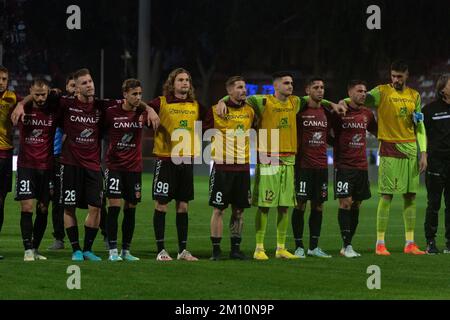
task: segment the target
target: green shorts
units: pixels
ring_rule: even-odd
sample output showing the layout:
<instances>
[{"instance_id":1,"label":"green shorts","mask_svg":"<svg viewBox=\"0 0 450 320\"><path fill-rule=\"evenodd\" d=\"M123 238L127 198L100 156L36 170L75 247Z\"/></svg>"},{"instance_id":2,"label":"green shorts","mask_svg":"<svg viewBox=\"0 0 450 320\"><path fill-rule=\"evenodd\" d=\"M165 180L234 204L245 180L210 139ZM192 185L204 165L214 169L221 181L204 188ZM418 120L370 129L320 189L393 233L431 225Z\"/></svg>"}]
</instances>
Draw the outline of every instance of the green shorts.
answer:
<instances>
[{"instance_id":1,"label":"green shorts","mask_svg":"<svg viewBox=\"0 0 450 320\"><path fill-rule=\"evenodd\" d=\"M253 206L273 208L271 207L292 207L296 206L294 179L294 165L280 165L276 166L270 165L258 164L256 168L256 176L252 202Z\"/></svg>"},{"instance_id":2,"label":"green shorts","mask_svg":"<svg viewBox=\"0 0 450 320\"><path fill-rule=\"evenodd\" d=\"M417 193L419 188L419 167L417 158L396 158L381 156L380 161L378 183L378 192L381 194L396 194Z\"/></svg>"}]
</instances>

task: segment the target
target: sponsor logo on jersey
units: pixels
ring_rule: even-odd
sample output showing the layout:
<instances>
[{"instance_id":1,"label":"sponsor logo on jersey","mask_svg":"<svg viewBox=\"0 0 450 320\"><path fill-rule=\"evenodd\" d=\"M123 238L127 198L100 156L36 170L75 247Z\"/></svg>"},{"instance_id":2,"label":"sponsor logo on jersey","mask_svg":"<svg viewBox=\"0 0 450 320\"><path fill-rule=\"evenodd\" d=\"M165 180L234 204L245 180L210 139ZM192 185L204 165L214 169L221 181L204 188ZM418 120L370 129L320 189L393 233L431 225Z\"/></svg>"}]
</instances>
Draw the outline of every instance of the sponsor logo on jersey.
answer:
<instances>
[{"instance_id":1,"label":"sponsor logo on jersey","mask_svg":"<svg viewBox=\"0 0 450 320\"><path fill-rule=\"evenodd\" d=\"M34 129L31 133L31 137L37 138L38 137L42 135L43 133L43 129Z\"/></svg>"},{"instance_id":2,"label":"sponsor logo on jersey","mask_svg":"<svg viewBox=\"0 0 450 320\"><path fill-rule=\"evenodd\" d=\"M123 135L121 139L117 144L117 148L120 150L128 149L132 148L136 148L136 144L130 144L134 137L134 133L130 132L132 133L127 133Z\"/></svg>"},{"instance_id":3,"label":"sponsor logo on jersey","mask_svg":"<svg viewBox=\"0 0 450 320\"><path fill-rule=\"evenodd\" d=\"M88 138L93 134L94 130L92 129L87 129L83 130L80 134L80 137L84 138Z\"/></svg>"},{"instance_id":4,"label":"sponsor logo on jersey","mask_svg":"<svg viewBox=\"0 0 450 320\"><path fill-rule=\"evenodd\" d=\"M321 132L316 132L312 135L312 139L308 141L310 145L320 145L324 144L323 137L323 133Z\"/></svg>"}]
</instances>

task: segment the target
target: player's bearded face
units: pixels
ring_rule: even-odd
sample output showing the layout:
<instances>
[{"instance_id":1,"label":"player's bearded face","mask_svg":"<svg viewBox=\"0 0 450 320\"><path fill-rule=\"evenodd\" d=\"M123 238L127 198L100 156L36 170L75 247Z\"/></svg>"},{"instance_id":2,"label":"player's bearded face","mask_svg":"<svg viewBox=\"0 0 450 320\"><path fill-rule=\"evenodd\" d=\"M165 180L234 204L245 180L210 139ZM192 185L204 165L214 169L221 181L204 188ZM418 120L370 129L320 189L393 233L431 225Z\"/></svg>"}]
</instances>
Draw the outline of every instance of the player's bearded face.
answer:
<instances>
[{"instance_id":1,"label":"player's bearded face","mask_svg":"<svg viewBox=\"0 0 450 320\"><path fill-rule=\"evenodd\" d=\"M181 94L183 95L188 94L191 86L190 79L189 75L185 73L182 73L176 76L174 83L174 87L175 93Z\"/></svg>"},{"instance_id":2,"label":"player's bearded face","mask_svg":"<svg viewBox=\"0 0 450 320\"><path fill-rule=\"evenodd\" d=\"M75 80L71 80L67 83L66 88L66 90L67 94L71 96L75 95L76 91L76 85Z\"/></svg>"},{"instance_id":3,"label":"player's bearded face","mask_svg":"<svg viewBox=\"0 0 450 320\"><path fill-rule=\"evenodd\" d=\"M408 77L408 72L403 72L391 71L391 78L393 87L397 90L401 90L403 89L405 84Z\"/></svg>"},{"instance_id":4,"label":"player's bearded face","mask_svg":"<svg viewBox=\"0 0 450 320\"><path fill-rule=\"evenodd\" d=\"M246 100L247 96L246 86L244 81L237 81L234 85L234 86L230 92L230 96L231 96L236 100L240 102L242 102Z\"/></svg>"},{"instance_id":5,"label":"player's bearded face","mask_svg":"<svg viewBox=\"0 0 450 320\"><path fill-rule=\"evenodd\" d=\"M85 75L87 76L82 76L77 79L76 81L77 89L80 95L84 96L85 97L93 97L95 94L95 87L92 79L90 75Z\"/></svg>"},{"instance_id":6,"label":"player's bearded face","mask_svg":"<svg viewBox=\"0 0 450 320\"><path fill-rule=\"evenodd\" d=\"M34 103L40 107L44 105L45 105L48 96L49 90L48 86L40 87L33 86L30 91L32 91L29 93L31 93Z\"/></svg>"},{"instance_id":7,"label":"player's bearded face","mask_svg":"<svg viewBox=\"0 0 450 320\"><path fill-rule=\"evenodd\" d=\"M321 81L316 81L310 85L307 89L306 91L308 95L313 101L320 102L322 99L323 101L324 93L324 83Z\"/></svg>"},{"instance_id":8,"label":"player's bearded face","mask_svg":"<svg viewBox=\"0 0 450 320\"><path fill-rule=\"evenodd\" d=\"M0 93L2 93L7 90L8 78L8 74L3 72L0 72Z\"/></svg>"},{"instance_id":9,"label":"player's bearded face","mask_svg":"<svg viewBox=\"0 0 450 320\"><path fill-rule=\"evenodd\" d=\"M363 85L358 85L356 86L350 90L349 95L351 99L356 105L360 106L364 105L367 95L367 90L365 86Z\"/></svg>"},{"instance_id":10,"label":"player's bearded face","mask_svg":"<svg viewBox=\"0 0 450 320\"><path fill-rule=\"evenodd\" d=\"M140 103L142 100L142 90L139 86L138 88L131 89L127 92L125 94L125 99L127 100L128 104L134 107L138 107Z\"/></svg>"}]
</instances>

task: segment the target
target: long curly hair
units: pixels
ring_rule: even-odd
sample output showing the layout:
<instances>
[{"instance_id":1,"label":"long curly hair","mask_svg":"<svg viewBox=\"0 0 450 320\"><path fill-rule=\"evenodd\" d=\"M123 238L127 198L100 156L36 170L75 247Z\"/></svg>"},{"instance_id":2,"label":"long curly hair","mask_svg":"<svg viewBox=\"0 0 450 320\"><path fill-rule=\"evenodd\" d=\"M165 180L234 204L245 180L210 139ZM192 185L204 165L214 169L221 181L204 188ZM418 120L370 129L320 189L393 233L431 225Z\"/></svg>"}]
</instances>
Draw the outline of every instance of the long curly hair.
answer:
<instances>
[{"instance_id":1,"label":"long curly hair","mask_svg":"<svg viewBox=\"0 0 450 320\"><path fill-rule=\"evenodd\" d=\"M193 84L191 75L187 70L182 68L178 68L178 69L173 70L169 75L163 87L163 95L167 97L170 96L174 96L175 94L174 85L176 77L180 74L184 73L188 75L190 83L190 89L188 93L188 99L195 100L195 90Z\"/></svg>"}]
</instances>

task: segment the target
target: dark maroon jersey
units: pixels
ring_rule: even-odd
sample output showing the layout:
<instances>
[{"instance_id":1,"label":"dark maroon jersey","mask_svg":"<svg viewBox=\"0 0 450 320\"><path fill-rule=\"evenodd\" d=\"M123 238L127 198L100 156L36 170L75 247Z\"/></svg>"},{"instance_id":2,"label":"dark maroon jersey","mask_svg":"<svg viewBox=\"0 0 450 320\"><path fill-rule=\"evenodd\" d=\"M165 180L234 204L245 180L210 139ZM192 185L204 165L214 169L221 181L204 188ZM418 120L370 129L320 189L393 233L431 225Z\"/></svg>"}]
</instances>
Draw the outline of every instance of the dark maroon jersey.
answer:
<instances>
[{"instance_id":1,"label":"dark maroon jersey","mask_svg":"<svg viewBox=\"0 0 450 320\"><path fill-rule=\"evenodd\" d=\"M19 122L18 126L20 134L20 148L18 158L18 167L45 170L51 169L53 165L53 149L54 137L56 129L56 106L48 103L42 107L33 107L33 103L29 103L24 108L25 113L23 122Z\"/></svg>"},{"instance_id":2,"label":"dark maroon jersey","mask_svg":"<svg viewBox=\"0 0 450 320\"><path fill-rule=\"evenodd\" d=\"M334 115L333 127L335 135L334 152L334 162L336 168L347 169L351 169L368 170L368 164L366 151L367 143L366 137L368 131L376 136L377 134L377 124L374 115L370 109L363 107L357 109L350 106L345 116Z\"/></svg>"},{"instance_id":3,"label":"dark maroon jersey","mask_svg":"<svg viewBox=\"0 0 450 320\"><path fill-rule=\"evenodd\" d=\"M138 172L142 172L142 132L147 117L146 112L134 111L127 111L123 110L122 105L118 105L106 109L105 125L109 138L109 144L106 159L107 169L115 171Z\"/></svg>"},{"instance_id":4,"label":"dark maroon jersey","mask_svg":"<svg viewBox=\"0 0 450 320\"><path fill-rule=\"evenodd\" d=\"M297 125L298 151L296 159L298 165L302 168L317 168L322 169L328 167L327 156L327 140L330 128L329 126L330 114L327 110L322 107L318 108L312 108L308 107L297 114Z\"/></svg>"},{"instance_id":5,"label":"dark maroon jersey","mask_svg":"<svg viewBox=\"0 0 450 320\"><path fill-rule=\"evenodd\" d=\"M60 102L63 123L62 128L66 137L62 148L61 163L81 167L95 171L100 171L101 142L100 131L100 123L106 109L115 105L120 105L124 102L121 100L96 100L86 103L82 102L75 97L61 97Z\"/></svg>"}]
</instances>

